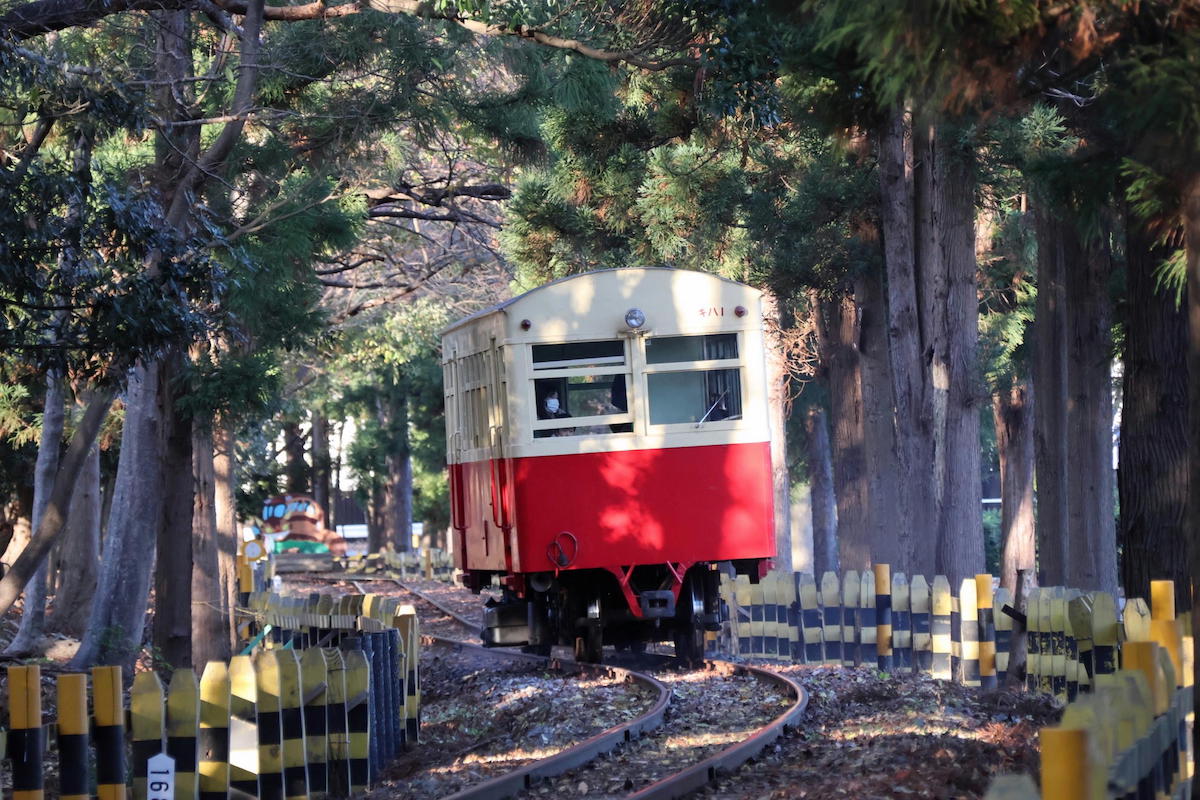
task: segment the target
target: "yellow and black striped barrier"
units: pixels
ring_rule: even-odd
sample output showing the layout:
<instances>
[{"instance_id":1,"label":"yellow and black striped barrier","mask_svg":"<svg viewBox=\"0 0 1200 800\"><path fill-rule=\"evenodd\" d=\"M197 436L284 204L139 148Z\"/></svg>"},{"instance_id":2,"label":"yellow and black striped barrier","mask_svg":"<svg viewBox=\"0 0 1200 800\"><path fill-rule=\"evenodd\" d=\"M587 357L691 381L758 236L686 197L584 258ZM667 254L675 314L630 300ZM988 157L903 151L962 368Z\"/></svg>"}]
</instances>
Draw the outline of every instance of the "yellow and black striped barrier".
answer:
<instances>
[{"instance_id":1,"label":"yellow and black striped barrier","mask_svg":"<svg viewBox=\"0 0 1200 800\"><path fill-rule=\"evenodd\" d=\"M61 800L87 800L89 796L87 688L87 674L66 674L57 677L57 707L58 711L57 740L60 779L59 784Z\"/></svg>"},{"instance_id":2,"label":"yellow and black striped barrier","mask_svg":"<svg viewBox=\"0 0 1200 800\"><path fill-rule=\"evenodd\" d=\"M92 669L94 735L97 791L98 800L124 800L126 793L126 781L124 747L125 730L124 719L122 669L118 666L99 666Z\"/></svg>"},{"instance_id":3,"label":"yellow and black striped barrier","mask_svg":"<svg viewBox=\"0 0 1200 800\"><path fill-rule=\"evenodd\" d=\"M221 800L228 797L230 782L229 754L230 746L231 687L228 667L224 662L210 661L205 667L200 679L200 715L198 731L198 754L199 792L200 800Z\"/></svg>"}]
</instances>

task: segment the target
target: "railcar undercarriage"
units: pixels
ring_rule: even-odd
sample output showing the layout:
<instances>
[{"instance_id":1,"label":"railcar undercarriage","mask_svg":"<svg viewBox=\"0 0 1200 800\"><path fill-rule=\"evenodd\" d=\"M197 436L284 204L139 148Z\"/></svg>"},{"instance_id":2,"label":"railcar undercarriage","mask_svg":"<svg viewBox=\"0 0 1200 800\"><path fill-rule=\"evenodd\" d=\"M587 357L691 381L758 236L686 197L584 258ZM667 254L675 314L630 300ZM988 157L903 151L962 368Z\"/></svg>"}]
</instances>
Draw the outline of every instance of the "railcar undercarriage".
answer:
<instances>
[{"instance_id":1,"label":"railcar undercarriage","mask_svg":"<svg viewBox=\"0 0 1200 800\"><path fill-rule=\"evenodd\" d=\"M641 651L648 642L674 640L678 657L696 661L704 656L705 631L719 631L722 613L719 591L721 571L748 575L756 583L766 567L766 559L746 559L733 562L683 564L671 563L625 567L505 575L479 572L466 573L463 583L477 592L495 576L501 579L502 598L487 601L481 637L486 647L518 646L535 653L548 654L554 644L573 646L577 660L600 662L604 643L619 649Z\"/></svg>"}]
</instances>

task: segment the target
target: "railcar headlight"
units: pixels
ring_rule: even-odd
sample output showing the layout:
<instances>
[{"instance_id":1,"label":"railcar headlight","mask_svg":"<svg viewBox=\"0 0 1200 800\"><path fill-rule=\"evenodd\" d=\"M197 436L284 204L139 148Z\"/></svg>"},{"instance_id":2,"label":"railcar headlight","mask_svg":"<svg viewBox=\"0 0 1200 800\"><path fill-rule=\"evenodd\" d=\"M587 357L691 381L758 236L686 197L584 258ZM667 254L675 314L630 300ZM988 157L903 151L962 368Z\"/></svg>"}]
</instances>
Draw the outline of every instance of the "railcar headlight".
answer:
<instances>
[{"instance_id":1,"label":"railcar headlight","mask_svg":"<svg viewBox=\"0 0 1200 800\"><path fill-rule=\"evenodd\" d=\"M624 320L627 327L634 330L639 329L645 324L646 320L644 312L637 308L631 308L625 313Z\"/></svg>"}]
</instances>

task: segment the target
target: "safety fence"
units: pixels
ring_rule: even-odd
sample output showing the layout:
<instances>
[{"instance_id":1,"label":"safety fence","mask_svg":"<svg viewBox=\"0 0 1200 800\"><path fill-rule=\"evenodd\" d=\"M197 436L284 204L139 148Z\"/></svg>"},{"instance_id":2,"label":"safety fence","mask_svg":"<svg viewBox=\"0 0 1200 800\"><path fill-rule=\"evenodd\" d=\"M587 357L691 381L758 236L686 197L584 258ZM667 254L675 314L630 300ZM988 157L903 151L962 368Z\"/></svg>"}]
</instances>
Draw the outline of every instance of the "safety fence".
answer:
<instances>
[{"instance_id":1,"label":"safety fence","mask_svg":"<svg viewBox=\"0 0 1200 800\"><path fill-rule=\"evenodd\" d=\"M126 699L121 667L95 667L91 673L91 718L88 714L88 674L64 674L56 677L56 722L43 724L41 671L38 665L8 667L9 724L4 751L11 765L15 800L43 798L47 750L57 749L60 798L124 799L131 788L134 800L247 797L273 798L344 797L366 790L389 760L419 736L419 631L415 611L392 598L365 595L289 598L258 592L250 597L256 633L244 652L227 662L209 662L198 679L193 669L174 670L165 688L156 672L136 673Z\"/></svg>"},{"instance_id":2,"label":"safety fence","mask_svg":"<svg viewBox=\"0 0 1200 800\"><path fill-rule=\"evenodd\" d=\"M343 557L334 560L334 567L347 571L365 574L380 573L395 573L402 579L411 576L418 576L448 582L452 581L455 570L452 553L435 548L423 548L419 550L397 551L389 546L378 552L364 555Z\"/></svg>"},{"instance_id":3,"label":"safety fence","mask_svg":"<svg viewBox=\"0 0 1200 800\"><path fill-rule=\"evenodd\" d=\"M892 574L888 565L878 564L870 571L825 572L818 585L812 574L771 572L754 585L746 576L722 577L722 598L730 610L729 640L724 648L744 657L851 666L867 664L892 673L920 673L973 686L993 687L1006 676L1013 625L1011 616L995 612L1012 602L1008 590L994 588L993 576L981 575L962 581L955 595L946 577L936 575L931 584L919 574L910 580L902 573Z\"/></svg>"},{"instance_id":4,"label":"safety fence","mask_svg":"<svg viewBox=\"0 0 1200 800\"><path fill-rule=\"evenodd\" d=\"M1085 645L1078 648L1078 666L1068 659L1063 677L1055 664L1047 668L1048 651L1054 651L1053 632L1047 633L1046 619L1053 620L1058 610L1053 603L1047 612L1045 590L1029 598L1029 671L1027 687L1036 691L1054 690L1065 681L1069 685L1073 667L1078 673L1079 694L1065 708L1061 723L1040 731L1041 792L1028 776L1005 776L996 780L986 796L991 800L1092 800L1103 798L1130 800L1189 797L1195 770L1195 755L1191 750L1191 729L1194 725L1193 669L1194 647L1189 618L1176 619L1174 583L1168 580L1151 583L1151 605L1139 598L1127 601L1119 618L1109 617L1107 607L1098 617L1086 602L1087 595L1070 598L1065 614L1071 629L1093 637L1091 653ZM1109 631L1115 631L1117 642L1111 646Z\"/></svg>"}]
</instances>

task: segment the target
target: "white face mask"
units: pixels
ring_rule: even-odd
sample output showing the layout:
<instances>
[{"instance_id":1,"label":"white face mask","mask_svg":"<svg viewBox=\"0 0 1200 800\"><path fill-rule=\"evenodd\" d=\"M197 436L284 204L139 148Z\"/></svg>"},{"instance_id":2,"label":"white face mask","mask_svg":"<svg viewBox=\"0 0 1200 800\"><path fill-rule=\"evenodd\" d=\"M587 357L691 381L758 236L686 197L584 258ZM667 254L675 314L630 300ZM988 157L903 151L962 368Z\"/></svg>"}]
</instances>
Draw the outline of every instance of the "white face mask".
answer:
<instances>
[{"instance_id":1,"label":"white face mask","mask_svg":"<svg viewBox=\"0 0 1200 800\"><path fill-rule=\"evenodd\" d=\"M559 409L559 400L556 398L547 398L545 401L545 406L547 411L551 413L556 413Z\"/></svg>"}]
</instances>

